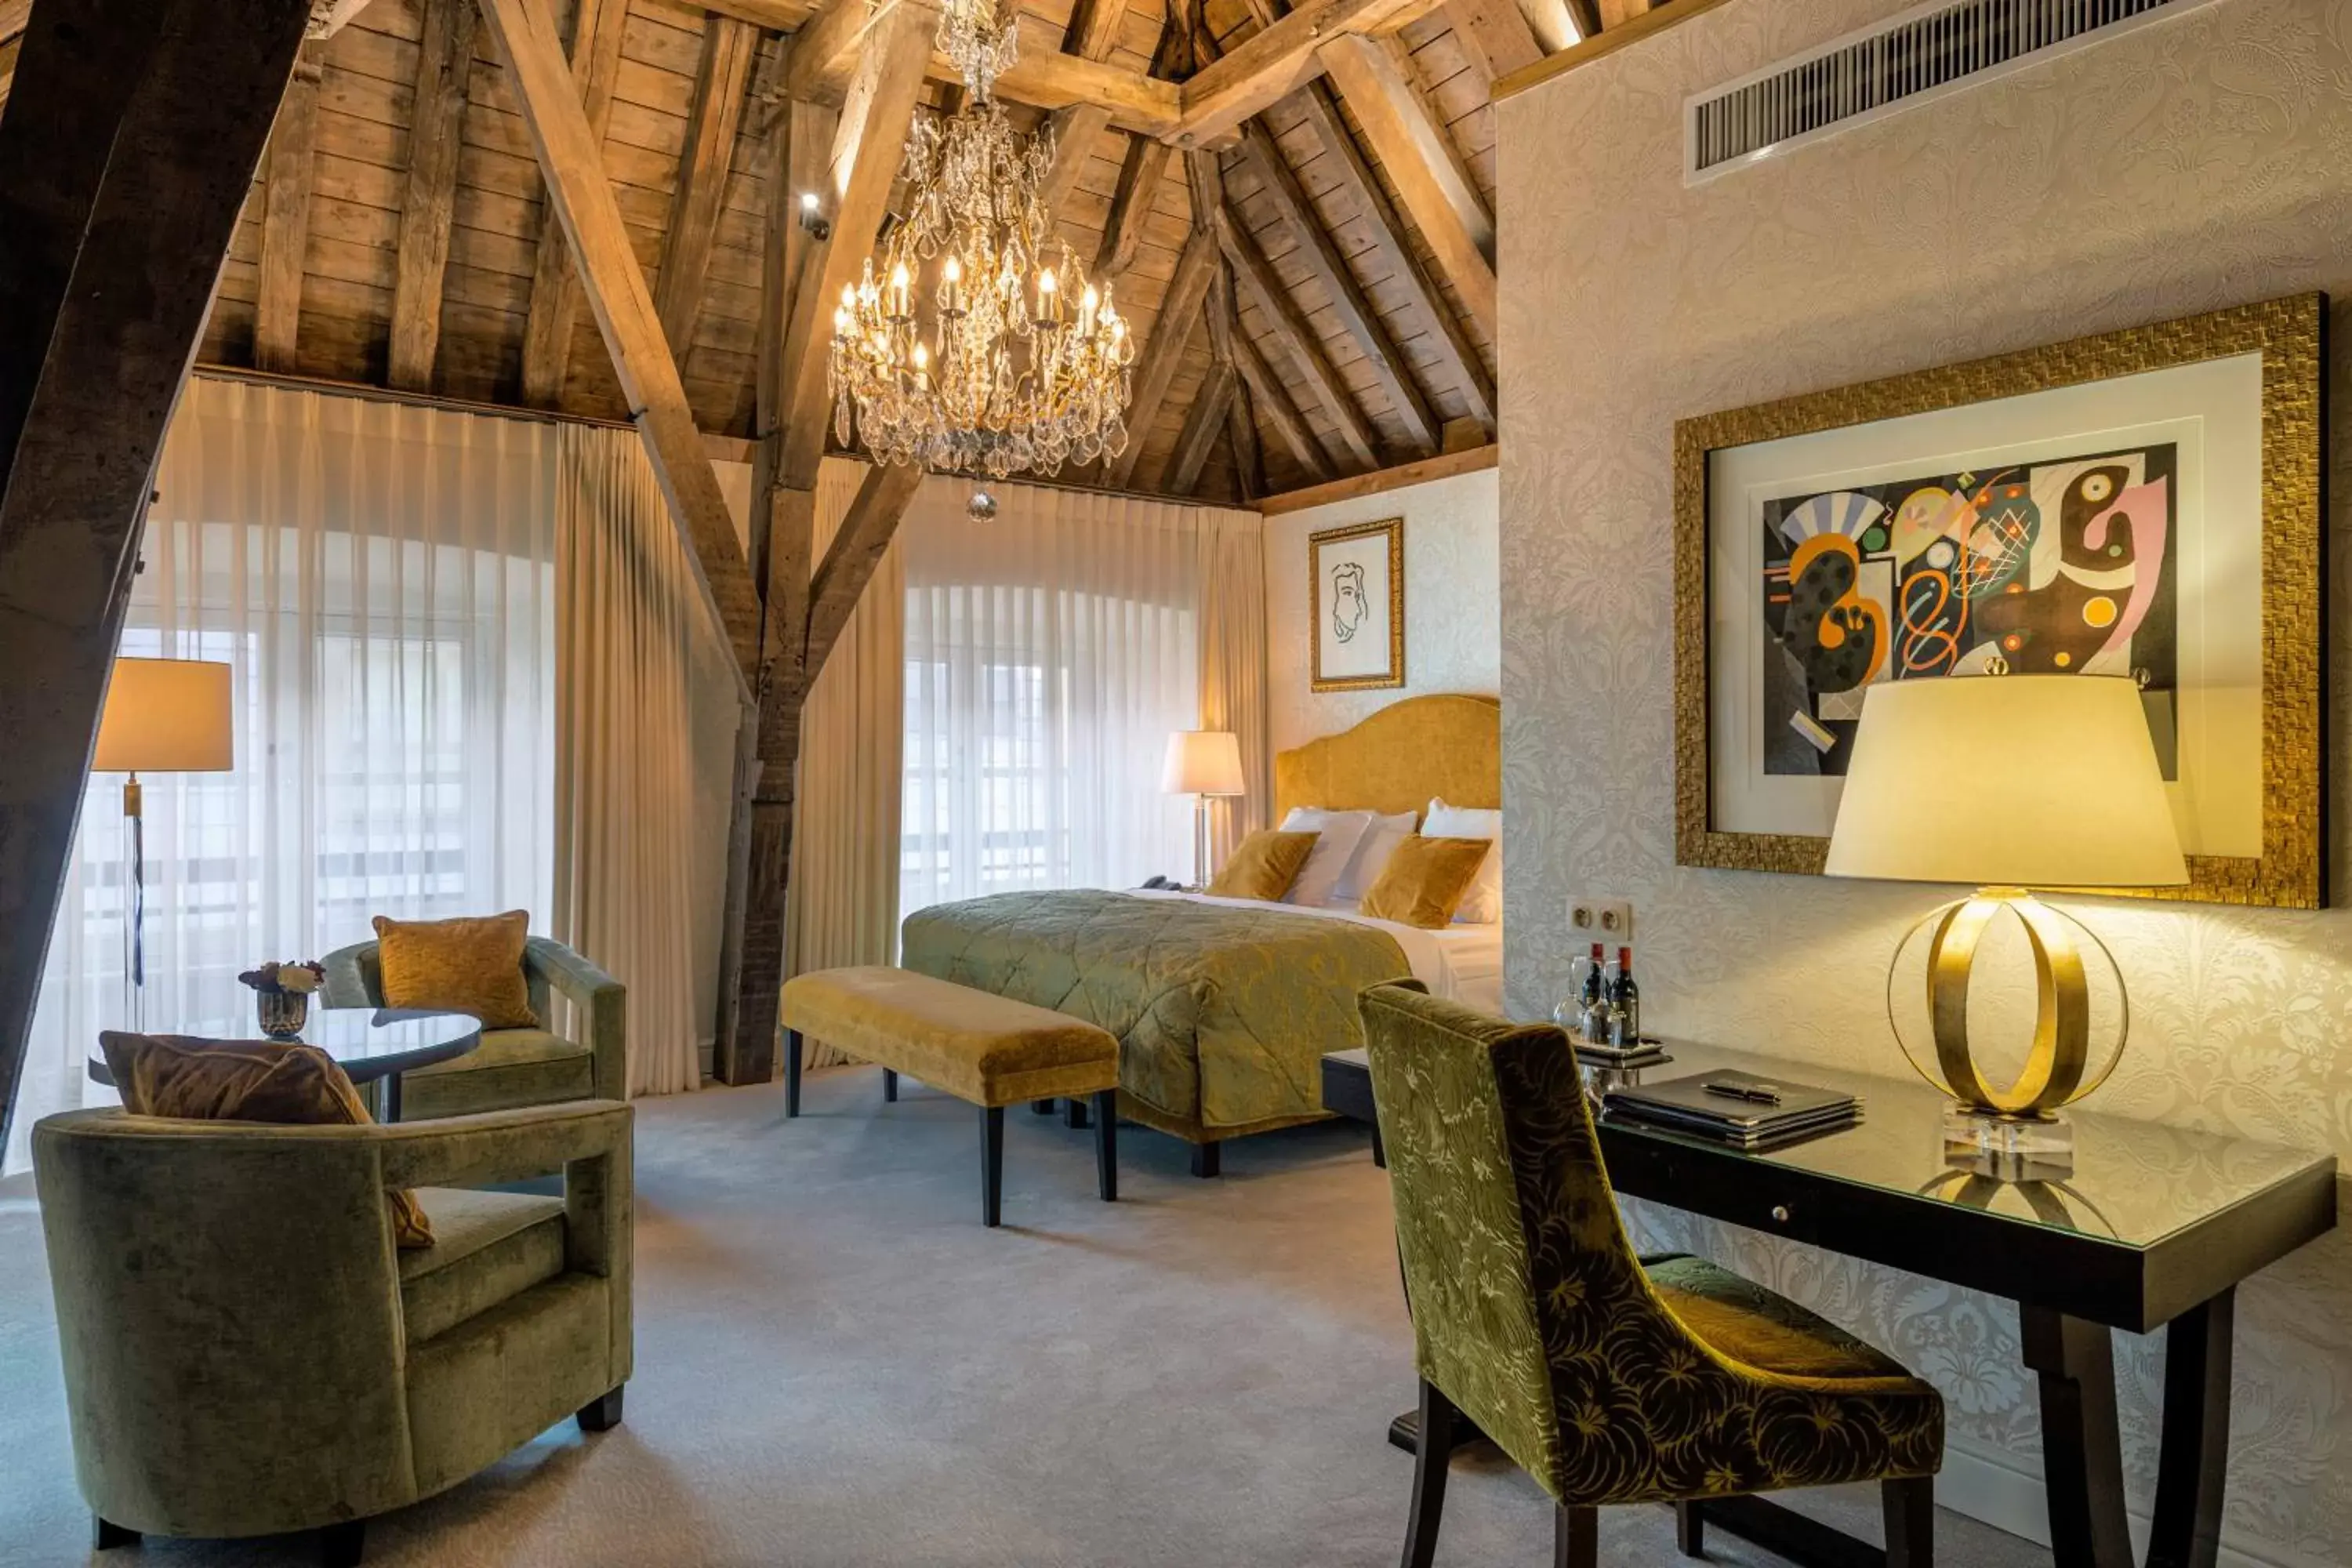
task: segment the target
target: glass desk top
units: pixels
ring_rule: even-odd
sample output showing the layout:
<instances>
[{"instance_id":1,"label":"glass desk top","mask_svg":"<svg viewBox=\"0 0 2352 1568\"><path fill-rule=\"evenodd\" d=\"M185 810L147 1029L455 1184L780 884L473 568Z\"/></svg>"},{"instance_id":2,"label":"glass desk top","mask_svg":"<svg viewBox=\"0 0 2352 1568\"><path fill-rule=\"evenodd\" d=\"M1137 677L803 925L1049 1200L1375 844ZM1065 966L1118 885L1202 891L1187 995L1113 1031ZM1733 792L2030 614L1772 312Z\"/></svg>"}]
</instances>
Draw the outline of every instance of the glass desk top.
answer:
<instances>
[{"instance_id":1,"label":"glass desk top","mask_svg":"<svg viewBox=\"0 0 2352 1568\"><path fill-rule=\"evenodd\" d=\"M313 1006L298 1039L319 1047L340 1063L355 1084L456 1058L473 1049L479 1044L480 1024L472 1016L452 1013L364 1008L324 1008ZM112 1084L104 1057L94 1054L89 1060L89 1075L95 1082ZM241 1039L263 1039L257 1028Z\"/></svg>"}]
</instances>

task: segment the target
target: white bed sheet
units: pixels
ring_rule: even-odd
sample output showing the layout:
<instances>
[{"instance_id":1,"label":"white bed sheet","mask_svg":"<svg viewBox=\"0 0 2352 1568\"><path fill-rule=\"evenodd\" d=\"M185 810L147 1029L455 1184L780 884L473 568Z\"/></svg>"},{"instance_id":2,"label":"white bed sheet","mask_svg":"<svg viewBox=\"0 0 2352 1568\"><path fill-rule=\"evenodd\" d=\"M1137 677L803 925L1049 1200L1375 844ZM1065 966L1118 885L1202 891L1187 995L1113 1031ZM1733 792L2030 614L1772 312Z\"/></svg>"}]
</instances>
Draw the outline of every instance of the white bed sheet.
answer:
<instances>
[{"instance_id":1,"label":"white bed sheet","mask_svg":"<svg viewBox=\"0 0 2352 1568\"><path fill-rule=\"evenodd\" d=\"M1454 924L1438 931L1367 917L1350 906L1311 907L1168 891L1137 890L1133 896L1155 899L1179 899L1197 903L1318 919L1339 920L1385 931L1399 942L1413 976L1428 985L1433 994L1482 1012L1501 1016L1503 1000L1503 924Z\"/></svg>"}]
</instances>

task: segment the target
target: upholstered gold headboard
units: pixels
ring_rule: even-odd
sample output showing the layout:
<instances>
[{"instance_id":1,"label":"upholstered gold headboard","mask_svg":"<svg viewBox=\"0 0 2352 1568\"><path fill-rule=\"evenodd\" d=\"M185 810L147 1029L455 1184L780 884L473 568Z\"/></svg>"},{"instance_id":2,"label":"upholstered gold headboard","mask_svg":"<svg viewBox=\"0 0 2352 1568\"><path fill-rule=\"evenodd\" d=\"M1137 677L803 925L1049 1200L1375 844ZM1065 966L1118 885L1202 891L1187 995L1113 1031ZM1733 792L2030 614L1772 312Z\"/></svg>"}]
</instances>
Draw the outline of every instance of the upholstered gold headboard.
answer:
<instances>
[{"instance_id":1,"label":"upholstered gold headboard","mask_svg":"<svg viewBox=\"0 0 2352 1568\"><path fill-rule=\"evenodd\" d=\"M1433 796L1469 808L1497 809L1501 805L1499 700L1485 696L1447 694L1409 698L1381 709L1348 731L1276 754L1275 761L1275 823L1297 806L1396 813L1423 810Z\"/></svg>"}]
</instances>

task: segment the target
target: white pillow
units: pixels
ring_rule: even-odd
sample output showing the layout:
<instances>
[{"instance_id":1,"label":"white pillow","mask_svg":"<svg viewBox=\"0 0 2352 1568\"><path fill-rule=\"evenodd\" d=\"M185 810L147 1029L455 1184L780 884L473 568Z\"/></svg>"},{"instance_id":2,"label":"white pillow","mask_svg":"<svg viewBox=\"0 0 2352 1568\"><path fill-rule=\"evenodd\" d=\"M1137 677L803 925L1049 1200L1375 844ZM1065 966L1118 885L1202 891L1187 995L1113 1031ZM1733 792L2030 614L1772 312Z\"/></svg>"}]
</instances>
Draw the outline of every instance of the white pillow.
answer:
<instances>
[{"instance_id":1,"label":"white pillow","mask_svg":"<svg viewBox=\"0 0 2352 1568\"><path fill-rule=\"evenodd\" d=\"M1341 877L1334 899L1340 905L1359 904L1374 883L1402 839L1414 834L1417 816L1411 812L1375 816Z\"/></svg>"},{"instance_id":2,"label":"white pillow","mask_svg":"<svg viewBox=\"0 0 2352 1568\"><path fill-rule=\"evenodd\" d=\"M1502 920L1501 858L1499 846L1502 815L1501 811L1450 807L1440 798L1432 800L1420 831L1430 837L1483 838L1490 841L1490 847L1468 892L1464 896L1454 918L1456 923L1494 924Z\"/></svg>"},{"instance_id":3,"label":"white pillow","mask_svg":"<svg viewBox=\"0 0 2352 1568\"><path fill-rule=\"evenodd\" d=\"M1280 826L1280 832L1306 831L1318 834L1316 844L1282 901L1319 908L1333 897L1360 840L1372 826L1375 816L1370 812L1336 812L1300 807L1291 810Z\"/></svg>"}]
</instances>

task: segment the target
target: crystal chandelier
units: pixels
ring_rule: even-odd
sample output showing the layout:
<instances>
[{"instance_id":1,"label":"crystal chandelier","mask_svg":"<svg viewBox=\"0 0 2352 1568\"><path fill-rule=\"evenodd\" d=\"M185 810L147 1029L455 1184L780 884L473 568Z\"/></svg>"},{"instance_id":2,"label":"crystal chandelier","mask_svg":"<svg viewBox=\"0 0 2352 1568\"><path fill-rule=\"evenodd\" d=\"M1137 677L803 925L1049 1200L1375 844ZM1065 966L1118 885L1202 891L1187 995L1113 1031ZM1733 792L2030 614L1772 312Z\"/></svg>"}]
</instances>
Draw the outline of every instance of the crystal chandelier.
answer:
<instances>
[{"instance_id":1,"label":"crystal chandelier","mask_svg":"<svg viewBox=\"0 0 2352 1568\"><path fill-rule=\"evenodd\" d=\"M1023 470L1050 476L1066 464L1123 452L1134 345L1107 284L1098 293L1066 242L1045 254L1052 224L1040 192L1054 158L1051 133L1019 136L992 100L976 95L948 120L921 120L908 138L904 172L911 194L908 207L836 310L829 370L838 437L845 447L858 432L875 460L1002 478Z\"/></svg>"},{"instance_id":2,"label":"crystal chandelier","mask_svg":"<svg viewBox=\"0 0 2352 1568\"><path fill-rule=\"evenodd\" d=\"M1017 56L1019 0L951 0L943 8L936 40L938 48L949 58L975 94L984 99L992 96L996 79L1013 66Z\"/></svg>"}]
</instances>

